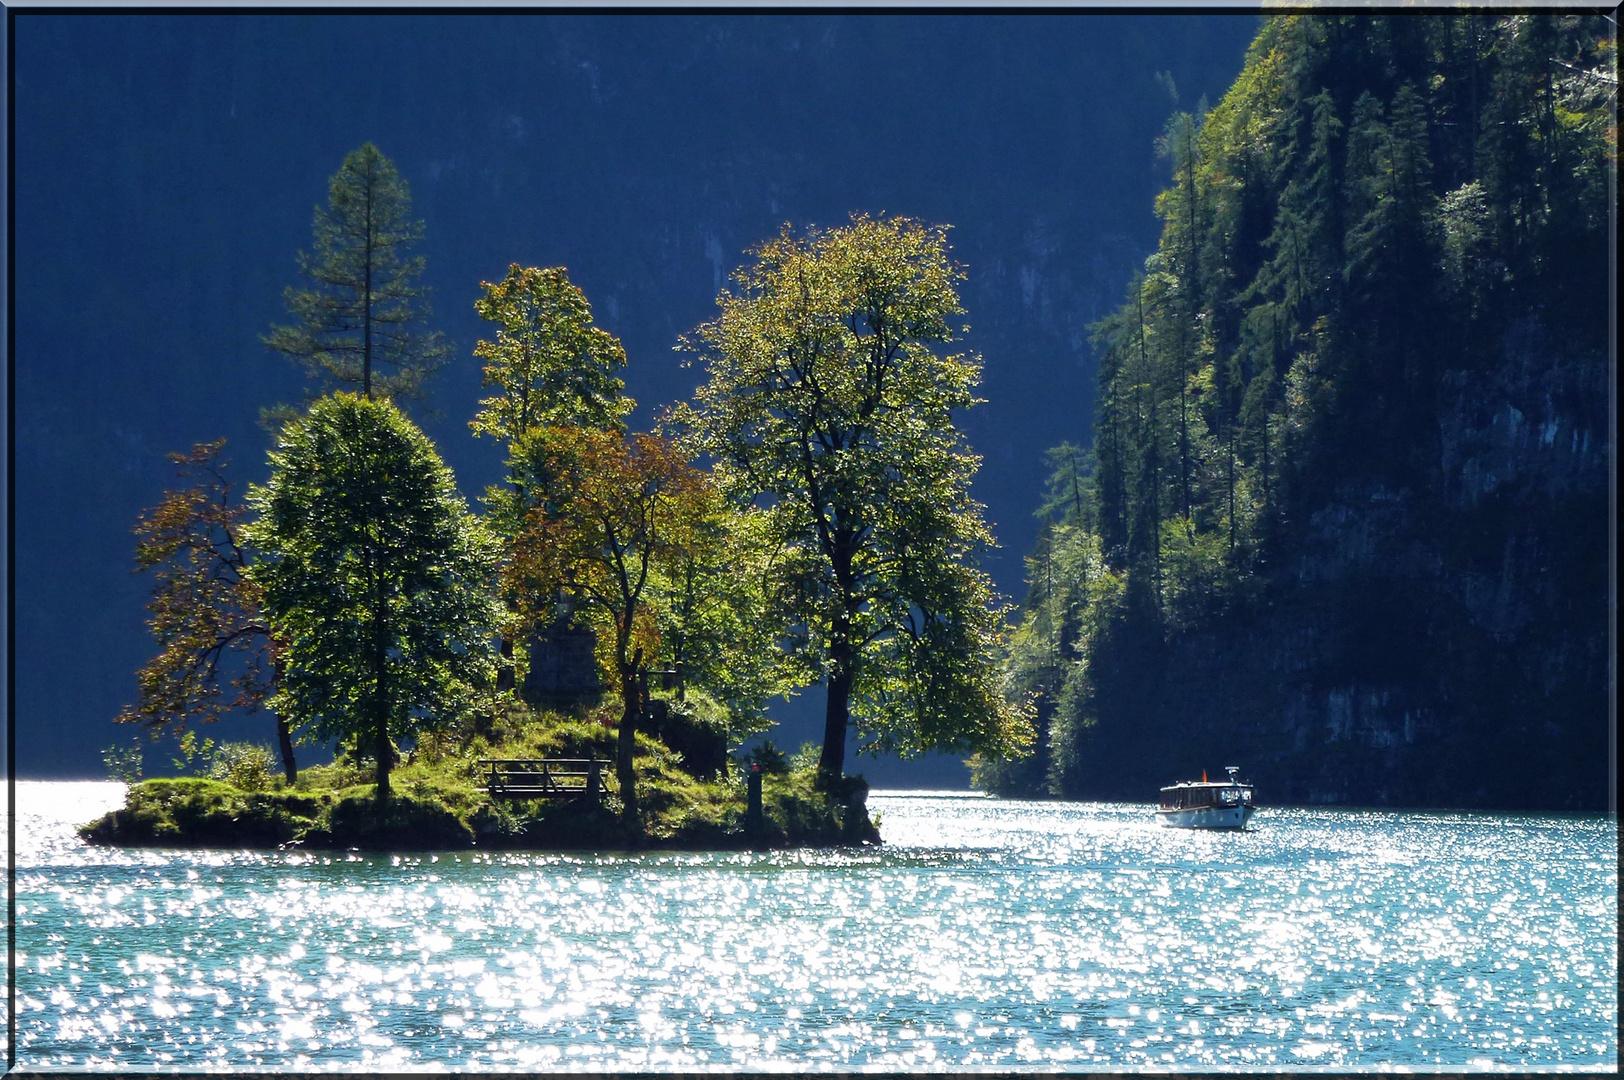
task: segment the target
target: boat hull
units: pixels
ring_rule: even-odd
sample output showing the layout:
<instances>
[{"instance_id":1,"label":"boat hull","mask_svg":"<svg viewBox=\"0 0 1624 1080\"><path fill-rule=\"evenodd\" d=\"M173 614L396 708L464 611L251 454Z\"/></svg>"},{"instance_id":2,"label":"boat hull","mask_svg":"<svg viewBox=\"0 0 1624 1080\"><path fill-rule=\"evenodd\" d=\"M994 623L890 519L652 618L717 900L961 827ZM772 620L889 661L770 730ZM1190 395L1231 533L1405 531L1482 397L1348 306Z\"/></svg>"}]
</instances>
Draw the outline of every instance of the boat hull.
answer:
<instances>
[{"instance_id":1,"label":"boat hull","mask_svg":"<svg viewBox=\"0 0 1624 1080\"><path fill-rule=\"evenodd\" d=\"M1187 809L1162 809L1157 811L1160 824L1165 827L1201 829L1244 829L1253 813L1255 808L1249 805L1239 806L1191 808Z\"/></svg>"}]
</instances>

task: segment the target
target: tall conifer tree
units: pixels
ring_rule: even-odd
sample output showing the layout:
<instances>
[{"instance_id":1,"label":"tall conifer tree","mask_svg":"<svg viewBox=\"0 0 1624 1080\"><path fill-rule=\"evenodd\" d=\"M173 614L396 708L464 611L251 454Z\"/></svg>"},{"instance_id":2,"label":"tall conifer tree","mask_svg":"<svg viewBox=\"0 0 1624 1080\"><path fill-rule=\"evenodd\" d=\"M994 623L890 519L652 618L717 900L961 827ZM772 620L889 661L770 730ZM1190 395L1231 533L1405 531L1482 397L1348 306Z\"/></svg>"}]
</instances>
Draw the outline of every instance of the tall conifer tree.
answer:
<instances>
[{"instance_id":1,"label":"tall conifer tree","mask_svg":"<svg viewBox=\"0 0 1624 1080\"><path fill-rule=\"evenodd\" d=\"M355 387L366 397L418 397L426 378L444 363L449 351L440 333L425 328L429 312L429 290L420 283L425 259L410 252L423 236L423 224L411 218L409 189L392 162L370 142L350 153L330 180L328 205L315 210L312 254L300 251L298 261L306 286L287 288L283 294L292 323L274 328L263 340L274 350L298 362L323 383L322 388Z\"/></svg>"}]
</instances>

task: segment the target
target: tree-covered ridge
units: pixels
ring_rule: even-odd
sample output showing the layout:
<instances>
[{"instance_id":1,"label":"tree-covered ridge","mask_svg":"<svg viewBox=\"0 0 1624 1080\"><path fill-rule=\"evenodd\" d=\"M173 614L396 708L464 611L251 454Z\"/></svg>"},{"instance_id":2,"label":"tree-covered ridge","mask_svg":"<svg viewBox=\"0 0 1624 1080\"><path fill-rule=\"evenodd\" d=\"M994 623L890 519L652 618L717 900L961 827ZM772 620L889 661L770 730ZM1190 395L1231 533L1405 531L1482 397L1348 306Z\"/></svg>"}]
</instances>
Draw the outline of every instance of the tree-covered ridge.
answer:
<instances>
[{"instance_id":1,"label":"tree-covered ridge","mask_svg":"<svg viewBox=\"0 0 1624 1080\"><path fill-rule=\"evenodd\" d=\"M1599 806L1605 799L1606 656L1608 247L1616 158L1615 23L1597 12L1297 13L1266 20L1233 87L1213 110L1174 116L1160 142L1173 178L1157 202L1163 238L1119 308L1096 327L1100 372L1092 451L1061 447L1008 675L1039 700L1041 752L1027 764L981 763L979 780L999 791L1143 798L1163 781L1236 757L1278 798L1469 805Z\"/></svg>"}]
</instances>

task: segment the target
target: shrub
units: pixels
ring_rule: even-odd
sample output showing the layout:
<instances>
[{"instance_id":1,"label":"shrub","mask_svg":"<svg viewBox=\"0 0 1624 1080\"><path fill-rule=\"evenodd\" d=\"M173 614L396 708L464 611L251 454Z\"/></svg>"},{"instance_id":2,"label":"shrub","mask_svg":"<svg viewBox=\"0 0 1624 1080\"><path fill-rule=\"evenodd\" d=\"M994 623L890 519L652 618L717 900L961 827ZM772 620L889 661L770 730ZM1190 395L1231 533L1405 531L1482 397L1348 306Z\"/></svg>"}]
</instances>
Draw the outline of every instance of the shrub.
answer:
<instances>
[{"instance_id":1,"label":"shrub","mask_svg":"<svg viewBox=\"0 0 1624 1080\"><path fill-rule=\"evenodd\" d=\"M262 745L248 742L220 743L214 750L208 775L212 779L228 783L245 792L267 791L272 785L276 761L271 748Z\"/></svg>"}]
</instances>

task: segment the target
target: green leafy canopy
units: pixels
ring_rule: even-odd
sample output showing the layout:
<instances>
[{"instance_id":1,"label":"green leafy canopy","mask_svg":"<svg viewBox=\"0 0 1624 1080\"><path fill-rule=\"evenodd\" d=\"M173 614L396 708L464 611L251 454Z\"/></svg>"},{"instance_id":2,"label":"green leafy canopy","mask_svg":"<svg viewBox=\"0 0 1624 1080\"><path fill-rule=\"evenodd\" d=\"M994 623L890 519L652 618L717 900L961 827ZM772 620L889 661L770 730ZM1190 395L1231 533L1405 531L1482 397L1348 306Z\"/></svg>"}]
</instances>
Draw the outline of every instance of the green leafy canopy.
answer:
<instances>
[{"instance_id":1,"label":"green leafy canopy","mask_svg":"<svg viewBox=\"0 0 1624 1080\"><path fill-rule=\"evenodd\" d=\"M859 736L875 751L999 747L1015 753L1027 737L1023 713L1004 700L994 677L1000 619L989 581L972 560L992 540L968 486L979 462L953 424L954 412L972 406L981 362L971 354L941 355L936 347L955 341L962 270L947 255L946 229L907 219L853 215L848 226L796 235L788 228L753 251L755 263L733 275L739 292L721 294L719 316L684 339L684 347L702 356L710 376L692 404L670 415L695 452L712 457L720 486L740 504L756 504L760 539L780 553L770 568L769 593L792 623L806 627L808 654L830 686L830 712L820 774L836 777L842 767L847 706L852 704Z\"/></svg>"},{"instance_id":2,"label":"green leafy canopy","mask_svg":"<svg viewBox=\"0 0 1624 1080\"><path fill-rule=\"evenodd\" d=\"M467 509L430 441L392 405L344 392L316 401L305 417L287 425L271 459L272 475L266 486L252 488L248 502L259 515L247 532L263 556L248 572L263 591L262 606L284 651L286 672L270 706L317 739L339 738L357 746L364 735L375 738L382 786L389 762L388 740L447 725L469 709L494 672L489 639L499 614L490 590L496 544Z\"/></svg>"}]
</instances>

